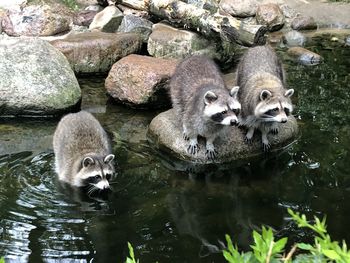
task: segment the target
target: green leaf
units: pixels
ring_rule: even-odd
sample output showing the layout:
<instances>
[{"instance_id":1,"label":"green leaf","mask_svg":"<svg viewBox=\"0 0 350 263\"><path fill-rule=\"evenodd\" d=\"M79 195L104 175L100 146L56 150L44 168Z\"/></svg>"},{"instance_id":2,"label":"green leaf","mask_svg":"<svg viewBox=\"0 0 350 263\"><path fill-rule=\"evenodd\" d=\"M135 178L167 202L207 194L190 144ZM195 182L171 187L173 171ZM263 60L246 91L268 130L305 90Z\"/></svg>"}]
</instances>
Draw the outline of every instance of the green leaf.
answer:
<instances>
[{"instance_id":1,"label":"green leaf","mask_svg":"<svg viewBox=\"0 0 350 263\"><path fill-rule=\"evenodd\" d=\"M5 261L4 257L1 257L0 259L0 263L5 263Z\"/></svg>"},{"instance_id":2,"label":"green leaf","mask_svg":"<svg viewBox=\"0 0 350 263\"><path fill-rule=\"evenodd\" d=\"M304 243L299 243L298 242L297 247L304 250L309 250L309 251L314 249L314 247L312 245Z\"/></svg>"},{"instance_id":3,"label":"green leaf","mask_svg":"<svg viewBox=\"0 0 350 263\"><path fill-rule=\"evenodd\" d=\"M325 249L327 250L322 250L322 253L329 258L333 260L340 260L341 258L337 252L333 250Z\"/></svg>"},{"instance_id":4,"label":"green leaf","mask_svg":"<svg viewBox=\"0 0 350 263\"><path fill-rule=\"evenodd\" d=\"M278 253L280 253L284 248L288 240L288 239L289 238L286 237L282 238L275 243L273 247L272 252L273 254Z\"/></svg>"},{"instance_id":5,"label":"green leaf","mask_svg":"<svg viewBox=\"0 0 350 263\"><path fill-rule=\"evenodd\" d=\"M128 242L129 253L131 258L134 259L134 251L132 245Z\"/></svg>"}]
</instances>

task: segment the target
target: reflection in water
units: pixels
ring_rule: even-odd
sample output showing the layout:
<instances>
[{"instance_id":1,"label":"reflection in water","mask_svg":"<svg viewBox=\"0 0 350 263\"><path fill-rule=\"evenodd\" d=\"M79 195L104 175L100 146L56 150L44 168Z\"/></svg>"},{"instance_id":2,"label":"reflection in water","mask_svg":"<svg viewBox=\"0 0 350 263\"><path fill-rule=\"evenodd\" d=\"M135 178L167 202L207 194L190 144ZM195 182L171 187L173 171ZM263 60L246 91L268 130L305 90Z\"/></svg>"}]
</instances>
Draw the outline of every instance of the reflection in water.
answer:
<instances>
[{"instance_id":1,"label":"reflection in water","mask_svg":"<svg viewBox=\"0 0 350 263\"><path fill-rule=\"evenodd\" d=\"M350 206L349 152L350 148L350 115L347 107L350 96L349 75L350 49L323 42L312 42L309 48L325 57L325 63L312 67L297 65L286 60L289 87L296 90L295 102L301 133L297 142L283 152L223 165L193 165L175 159L171 156L155 149L147 141L147 126L158 112L134 110L113 104L105 95L103 79L81 79L83 94L82 109L92 111L113 138L113 152L117 157L120 169L111 193L105 198L90 197L78 189L57 182L53 169L52 136L58 120L2 120L0 126L0 255L4 255L8 262L123 262L128 254L127 241L132 243L138 258L143 262L224 262L221 254L225 233L230 234L241 249L249 249L252 229L259 229L262 223L276 229L277 235L288 235L292 241L302 241L311 236L304 230L299 230L291 222L286 210L290 208L310 216L328 214L328 224L331 235L338 240L345 239L350 243L350 234L347 230Z\"/></svg>"}]
</instances>

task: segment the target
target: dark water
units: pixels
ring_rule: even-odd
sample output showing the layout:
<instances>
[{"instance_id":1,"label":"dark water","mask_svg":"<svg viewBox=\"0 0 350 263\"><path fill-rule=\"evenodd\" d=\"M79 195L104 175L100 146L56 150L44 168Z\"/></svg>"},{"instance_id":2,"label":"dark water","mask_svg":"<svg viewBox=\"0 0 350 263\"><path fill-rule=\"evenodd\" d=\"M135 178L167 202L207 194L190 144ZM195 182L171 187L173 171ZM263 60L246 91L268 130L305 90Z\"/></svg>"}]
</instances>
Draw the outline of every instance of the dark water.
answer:
<instances>
[{"instance_id":1,"label":"dark water","mask_svg":"<svg viewBox=\"0 0 350 263\"><path fill-rule=\"evenodd\" d=\"M345 239L350 244L350 125L350 47L323 39L315 39L309 43L309 48L324 56L326 63L315 66L302 66L285 58L289 86L296 90L294 101L301 131L301 135L297 142L284 152L269 158L264 157L223 166L192 167L152 148L146 138L148 124L158 112L143 112L108 103L104 93L102 80L81 79L80 83L84 94L82 107L94 113L108 131L113 134L113 148L119 162L119 176L113 187L114 191L106 200L94 199L59 184L53 171L52 135L58 120L1 120L0 129L0 255L4 255L9 262L123 262L128 254L127 245L128 240L133 244L137 256L143 262L224 262L220 250L227 232L241 248L248 248L251 240L251 231L258 228L263 224L273 227L278 235L287 235L292 240L304 240L310 237L309 233L297 229L286 212L288 208L305 213L310 217L327 215L329 232L337 240Z\"/></svg>"}]
</instances>

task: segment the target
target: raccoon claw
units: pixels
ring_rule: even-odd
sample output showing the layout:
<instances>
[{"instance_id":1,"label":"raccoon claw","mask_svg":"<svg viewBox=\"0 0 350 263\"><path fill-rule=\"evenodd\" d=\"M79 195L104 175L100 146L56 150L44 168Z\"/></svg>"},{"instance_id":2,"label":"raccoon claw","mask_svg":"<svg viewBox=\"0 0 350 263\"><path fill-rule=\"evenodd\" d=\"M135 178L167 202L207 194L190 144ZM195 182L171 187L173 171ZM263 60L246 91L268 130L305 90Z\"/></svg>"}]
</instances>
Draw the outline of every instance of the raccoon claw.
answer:
<instances>
[{"instance_id":1,"label":"raccoon claw","mask_svg":"<svg viewBox=\"0 0 350 263\"><path fill-rule=\"evenodd\" d=\"M264 152L268 152L270 150L271 146L271 144L269 143L263 143L263 148Z\"/></svg>"},{"instance_id":2,"label":"raccoon claw","mask_svg":"<svg viewBox=\"0 0 350 263\"><path fill-rule=\"evenodd\" d=\"M215 149L213 150L206 150L206 153L205 154L207 158L208 159L212 160L216 158L218 154L218 153Z\"/></svg>"},{"instance_id":3,"label":"raccoon claw","mask_svg":"<svg viewBox=\"0 0 350 263\"><path fill-rule=\"evenodd\" d=\"M199 145L197 144L193 145L189 145L187 149L187 152L193 155L195 155L199 150Z\"/></svg>"},{"instance_id":4,"label":"raccoon claw","mask_svg":"<svg viewBox=\"0 0 350 263\"><path fill-rule=\"evenodd\" d=\"M183 133L183 139L187 141L189 140L189 136L185 133Z\"/></svg>"},{"instance_id":5,"label":"raccoon claw","mask_svg":"<svg viewBox=\"0 0 350 263\"><path fill-rule=\"evenodd\" d=\"M277 135L279 132L277 128L270 130L270 133L274 135Z\"/></svg>"},{"instance_id":6,"label":"raccoon claw","mask_svg":"<svg viewBox=\"0 0 350 263\"><path fill-rule=\"evenodd\" d=\"M252 138L245 137L244 140L246 143L250 145L251 143L252 145Z\"/></svg>"}]
</instances>

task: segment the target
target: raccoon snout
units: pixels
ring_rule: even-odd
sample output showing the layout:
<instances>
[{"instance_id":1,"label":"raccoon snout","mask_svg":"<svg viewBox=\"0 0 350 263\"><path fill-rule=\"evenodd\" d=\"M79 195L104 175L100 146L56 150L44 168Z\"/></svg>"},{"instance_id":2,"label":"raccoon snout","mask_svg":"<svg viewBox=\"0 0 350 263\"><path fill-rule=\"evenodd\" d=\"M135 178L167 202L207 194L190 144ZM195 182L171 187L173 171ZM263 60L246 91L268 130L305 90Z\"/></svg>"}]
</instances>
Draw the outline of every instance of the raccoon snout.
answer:
<instances>
[{"instance_id":1,"label":"raccoon snout","mask_svg":"<svg viewBox=\"0 0 350 263\"><path fill-rule=\"evenodd\" d=\"M233 126L238 126L238 122L235 120L231 120L230 125Z\"/></svg>"},{"instance_id":2,"label":"raccoon snout","mask_svg":"<svg viewBox=\"0 0 350 263\"><path fill-rule=\"evenodd\" d=\"M287 119L283 119L282 118L281 123L286 123L287 121Z\"/></svg>"}]
</instances>

